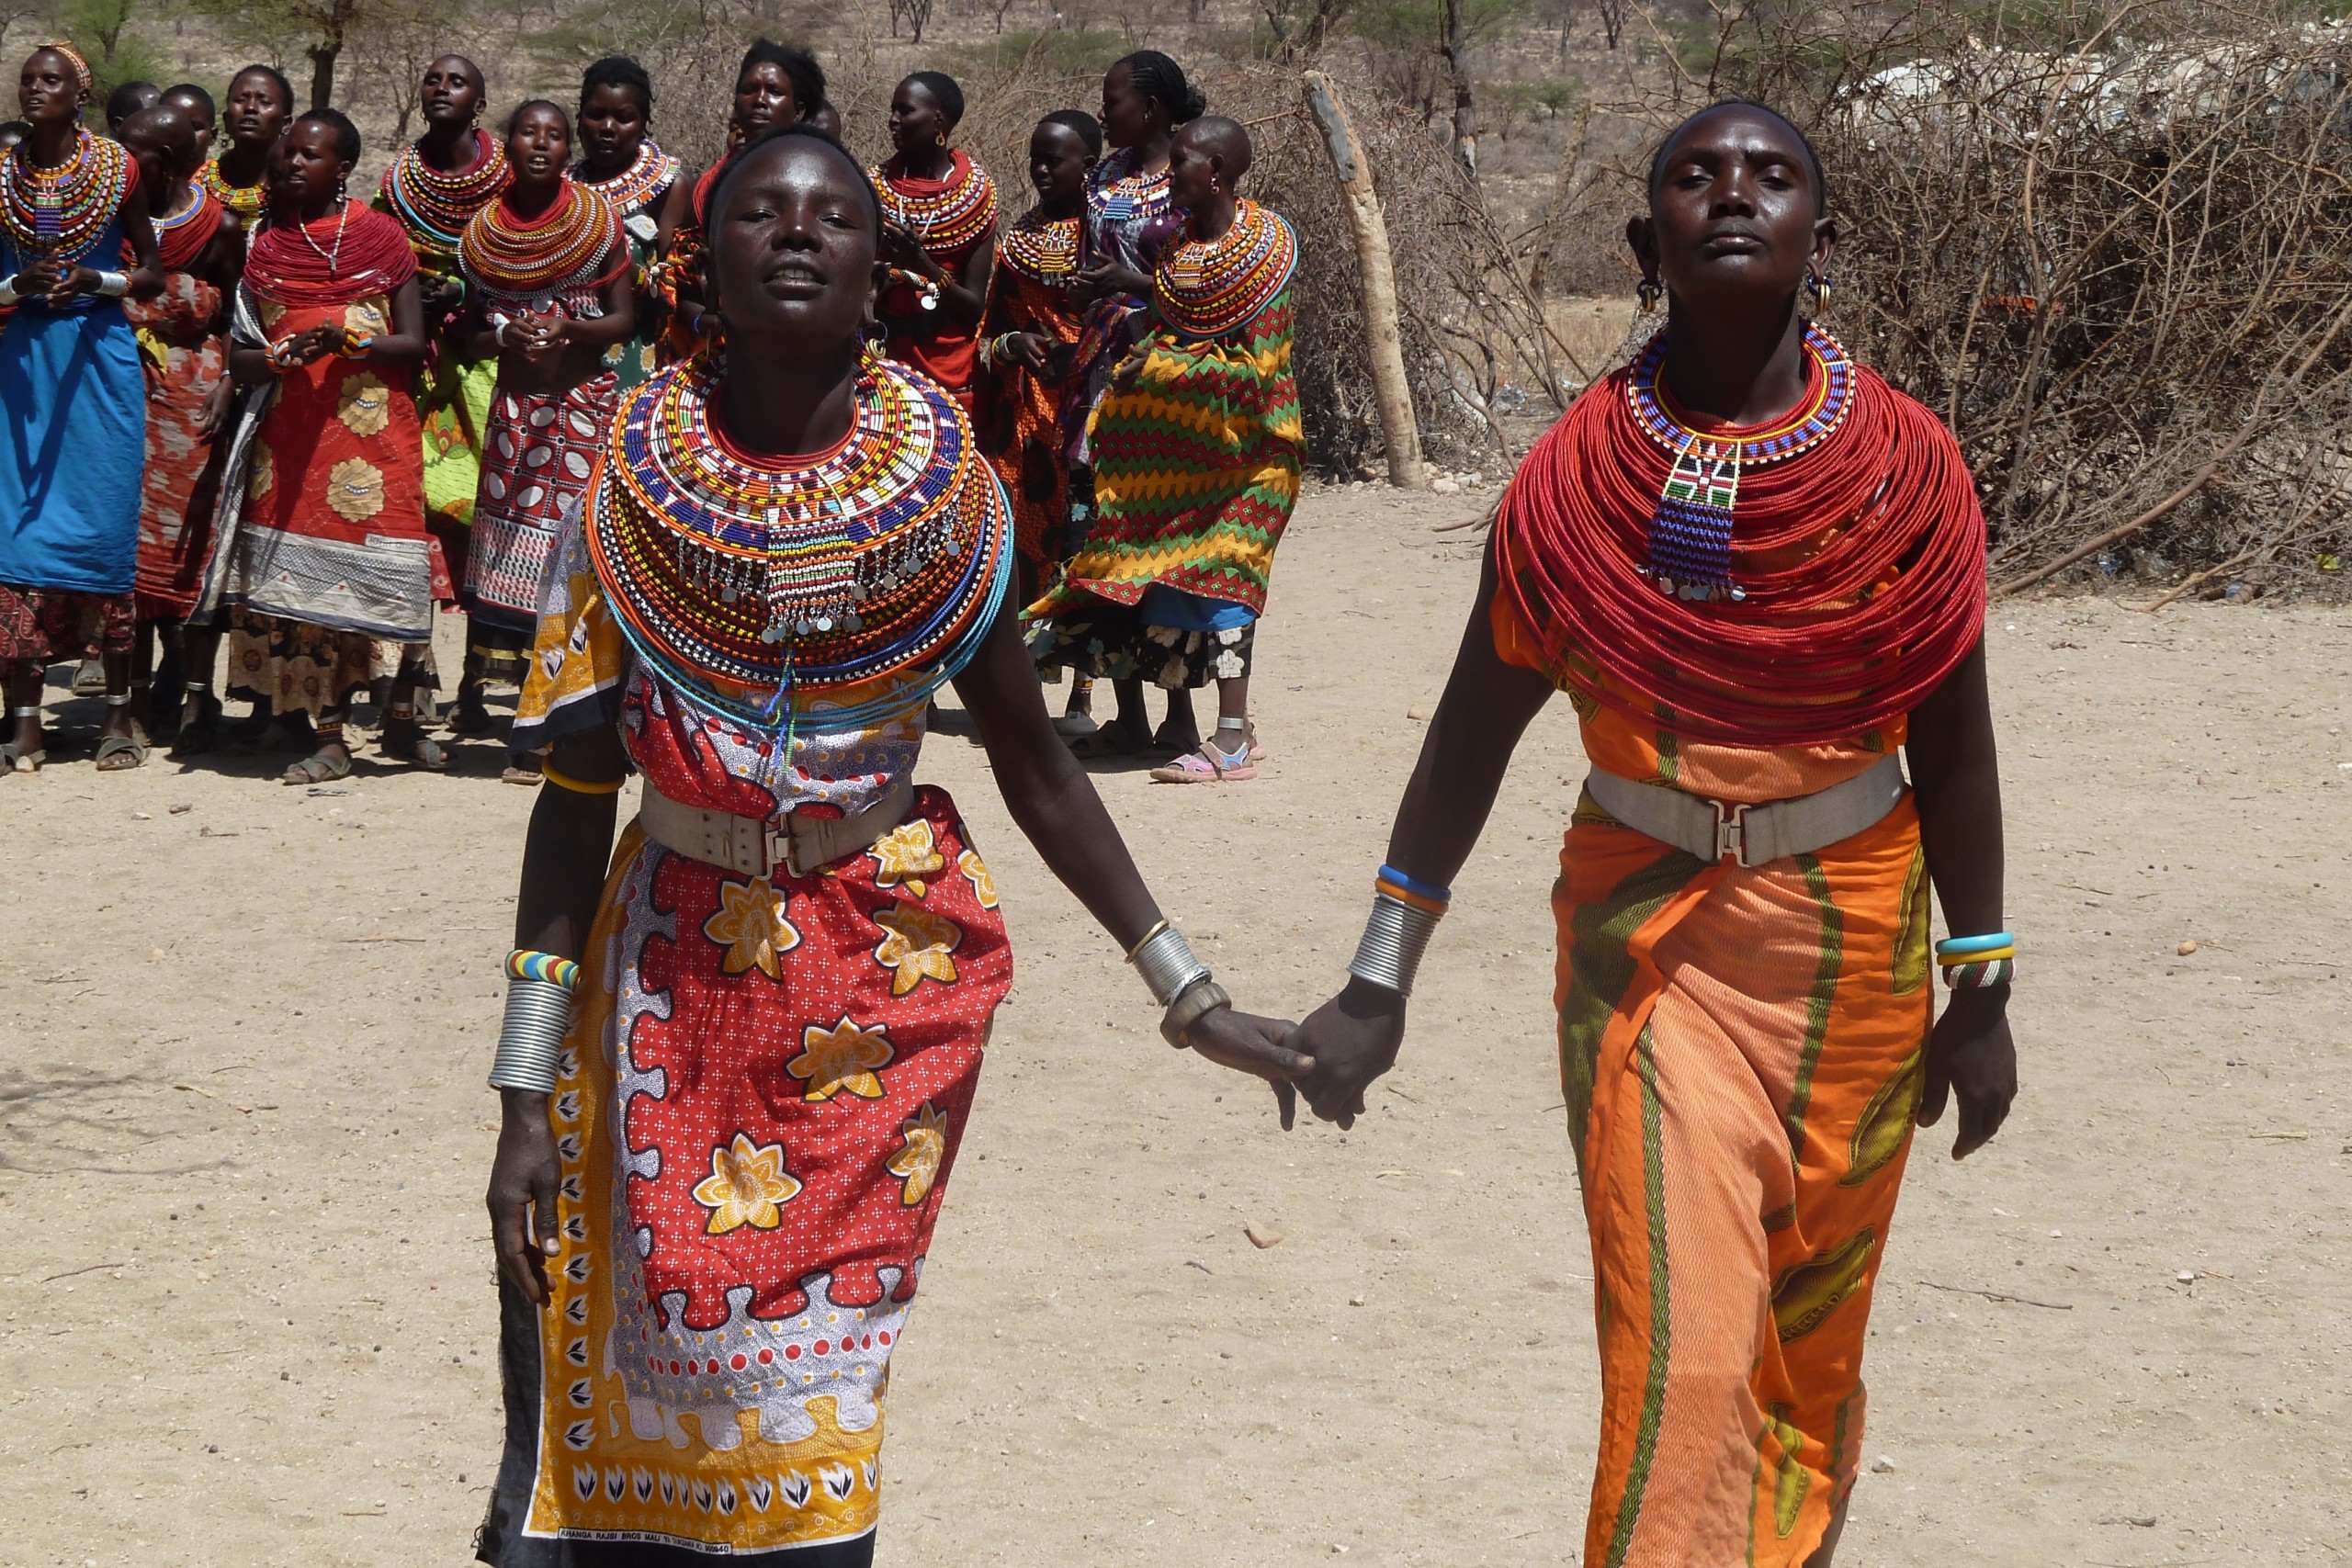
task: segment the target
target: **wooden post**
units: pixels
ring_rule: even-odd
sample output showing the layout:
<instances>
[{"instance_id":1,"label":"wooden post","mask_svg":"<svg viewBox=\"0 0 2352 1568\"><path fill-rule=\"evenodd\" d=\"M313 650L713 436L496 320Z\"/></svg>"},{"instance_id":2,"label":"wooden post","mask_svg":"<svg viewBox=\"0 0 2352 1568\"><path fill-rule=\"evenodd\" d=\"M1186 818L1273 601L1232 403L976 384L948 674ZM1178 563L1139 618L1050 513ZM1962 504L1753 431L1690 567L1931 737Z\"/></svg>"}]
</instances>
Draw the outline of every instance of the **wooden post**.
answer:
<instances>
[{"instance_id":1,"label":"wooden post","mask_svg":"<svg viewBox=\"0 0 2352 1568\"><path fill-rule=\"evenodd\" d=\"M1402 489L1420 490L1426 485L1419 431L1402 355L1396 287L1385 225L1367 162L1351 129L1338 87L1324 73L1305 72L1306 107L1322 132L1340 186L1356 249L1372 377L1385 444L1390 483Z\"/></svg>"}]
</instances>

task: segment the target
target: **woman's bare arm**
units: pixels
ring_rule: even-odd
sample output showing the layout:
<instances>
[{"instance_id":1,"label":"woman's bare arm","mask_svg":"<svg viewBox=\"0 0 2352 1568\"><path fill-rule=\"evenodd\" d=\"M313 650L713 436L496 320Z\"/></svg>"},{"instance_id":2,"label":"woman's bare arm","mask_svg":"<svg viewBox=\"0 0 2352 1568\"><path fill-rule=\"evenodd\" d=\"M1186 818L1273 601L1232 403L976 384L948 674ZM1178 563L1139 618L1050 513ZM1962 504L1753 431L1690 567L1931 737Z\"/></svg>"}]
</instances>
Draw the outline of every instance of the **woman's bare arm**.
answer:
<instances>
[{"instance_id":1,"label":"woman's bare arm","mask_svg":"<svg viewBox=\"0 0 2352 1568\"><path fill-rule=\"evenodd\" d=\"M1555 690L1541 674L1503 661L1495 648L1489 617L1497 576L1490 552L1451 674L1395 818L1386 863L1418 880L1446 886L1467 860L1483 830L1518 742ZM1363 1111L1364 1089L1394 1065L1405 1031L1405 998L1351 976L1340 994L1310 1016L1290 1041L1293 1048L1313 1058L1316 1068L1299 1082L1316 1115L1349 1127Z\"/></svg>"}]
</instances>

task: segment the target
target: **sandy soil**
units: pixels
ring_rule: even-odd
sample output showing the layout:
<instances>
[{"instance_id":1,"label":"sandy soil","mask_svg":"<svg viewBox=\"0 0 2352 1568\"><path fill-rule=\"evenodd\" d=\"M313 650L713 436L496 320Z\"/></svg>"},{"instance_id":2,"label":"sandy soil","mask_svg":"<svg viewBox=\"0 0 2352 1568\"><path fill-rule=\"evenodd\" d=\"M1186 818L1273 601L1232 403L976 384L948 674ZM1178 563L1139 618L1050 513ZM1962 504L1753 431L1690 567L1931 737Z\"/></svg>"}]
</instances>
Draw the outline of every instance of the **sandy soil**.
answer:
<instances>
[{"instance_id":1,"label":"sandy soil","mask_svg":"<svg viewBox=\"0 0 2352 1568\"><path fill-rule=\"evenodd\" d=\"M455 778L366 769L336 795L280 789L259 761L97 776L83 760L0 784L0 977L17 1020L0 1089L0 1559L11 1564L455 1564L465 1561L498 1447L491 1262L481 1203L495 1100L484 1087L521 830L532 796L497 781L494 748L471 745ZM1537 1564L1576 1561L1596 1406L1587 1256L1550 1041L1548 864L1583 767L1564 703L1525 746L1425 976L1404 1059L1356 1131L1277 1132L1266 1094L1159 1043L1138 985L1009 827L976 746L941 738L925 772L958 794L1003 888L1022 961L894 1388L882 1562ZM1879 1290L1870 1455L1846 1554L1851 1563L2352 1564L2352 1086L2340 942L2352 916L2352 743L2340 735L2352 626L2342 614L2054 600L1997 606L1990 629L2010 804L2012 914L2028 944L2017 1010L2026 1089L2003 1139L1962 1168L1922 1146ZM1267 776L1216 791L1101 780L1157 891L1248 1004L1302 1010L1329 990L1353 944L1389 815L1473 590L1476 546L1430 529L1479 505L1356 491L1311 497L1284 548L1261 653Z\"/></svg>"}]
</instances>

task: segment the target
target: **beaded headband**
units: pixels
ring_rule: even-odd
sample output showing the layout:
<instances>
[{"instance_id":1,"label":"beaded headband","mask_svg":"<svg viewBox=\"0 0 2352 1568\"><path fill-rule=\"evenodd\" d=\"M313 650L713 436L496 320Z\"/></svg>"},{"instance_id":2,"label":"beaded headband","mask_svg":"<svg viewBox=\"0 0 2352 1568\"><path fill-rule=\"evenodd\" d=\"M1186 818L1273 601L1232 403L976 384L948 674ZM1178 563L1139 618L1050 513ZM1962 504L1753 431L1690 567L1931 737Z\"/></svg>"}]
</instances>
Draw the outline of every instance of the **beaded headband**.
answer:
<instances>
[{"instance_id":1,"label":"beaded headband","mask_svg":"<svg viewBox=\"0 0 2352 1568\"><path fill-rule=\"evenodd\" d=\"M85 96L92 91L94 84L93 71L85 59L70 44L60 41L51 41L39 45L33 52L46 51L60 54L73 65L80 90Z\"/></svg>"}]
</instances>

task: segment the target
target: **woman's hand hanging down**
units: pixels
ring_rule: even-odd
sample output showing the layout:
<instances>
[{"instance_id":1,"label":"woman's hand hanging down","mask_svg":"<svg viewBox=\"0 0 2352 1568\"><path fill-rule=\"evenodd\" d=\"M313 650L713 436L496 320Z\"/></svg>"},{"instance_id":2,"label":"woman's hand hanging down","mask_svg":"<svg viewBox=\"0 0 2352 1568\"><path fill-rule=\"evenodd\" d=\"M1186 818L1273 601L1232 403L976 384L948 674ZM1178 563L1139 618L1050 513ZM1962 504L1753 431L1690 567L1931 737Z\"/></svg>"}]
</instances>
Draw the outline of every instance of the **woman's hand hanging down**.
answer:
<instances>
[{"instance_id":1,"label":"woman's hand hanging down","mask_svg":"<svg viewBox=\"0 0 2352 1568\"><path fill-rule=\"evenodd\" d=\"M1911 715L1906 751L1929 876L1951 933L1964 937L2003 929L2004 839L1997 752L1990 712L1984 647L1980 644ZM1928 1040L1926 1089L1917 1119L1919 1126L1936 1126L1954 1093L1960 1104L1952 1157L1963 1158L1989 1141L2002 1126L2018 1089L2016 1052L2006 1014L2011 987L1953 991Z\"/></svg>"},{"instance_id":2,"label":"woman's hand hanging down","mask_svg":"<svg viewBox=\"0 0 2352 1568\"><path fill-rule=\"evenodd\" d=\"M526 838L515 924L515 946L578 960L585 950L613 842L618 798L616 793L588 794L549 784L539 791ZM557 1214L558 1158L544 1093L505 1089L502 1093L502 1124L486 1197L498 1267L535 1305L549 1299L545 1260L558 1250ZM557 743L549 761L566 777L592 784L617 782L626 771L625 754L616 730L601 729Z\"/></svg>"}]
</instances>

